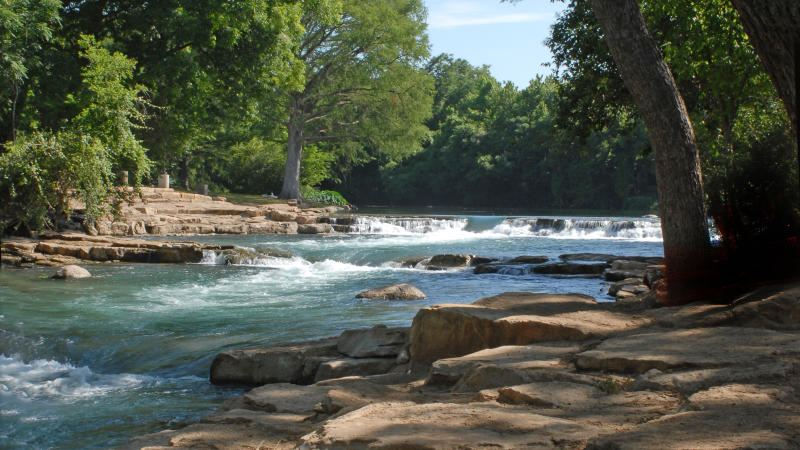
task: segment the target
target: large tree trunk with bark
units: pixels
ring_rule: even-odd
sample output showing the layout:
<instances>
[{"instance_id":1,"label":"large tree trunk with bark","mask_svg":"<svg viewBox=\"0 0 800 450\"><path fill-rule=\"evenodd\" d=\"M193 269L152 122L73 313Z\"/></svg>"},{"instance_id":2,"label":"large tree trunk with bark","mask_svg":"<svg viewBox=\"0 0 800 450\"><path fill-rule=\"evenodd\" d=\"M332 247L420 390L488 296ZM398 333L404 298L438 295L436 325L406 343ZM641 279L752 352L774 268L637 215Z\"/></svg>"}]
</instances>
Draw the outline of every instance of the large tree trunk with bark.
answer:
<instances>
[{"instance_id":1,"label":"large tree trunk with bark","mask_svg":"<svg viewBox=\"0 0 800 450\"><path fill-rule=\"evenodd\" d=\"M773 83L788 112L792 124L793 132L798 143L798 152L800 152L800 119L798 111L800 104L800 0L730 0L740 14L743 26Z\"/></svg>"},{"instance_id":2,"label":"large tree trunk with bark","mask_svg":"<svg viewBox=\"0 0 800 450\"><path fill-rule=\"evenodd\" d=\"M655 162L667 279L668 296L662 300L667 304L679 304L694 300L710 268L710 246L697 144L684 102L676 86L674 79L646 25L643 17L635 0L592 0L593 9L610 51L647 127Z\"/></svg>"},{"instance_id":3,"label":"large tree trunk with bark","mask_svg":"<svg viewBox=\"0 0 800 450\"><path fill-rule=\"evenodd\" d=\"M303 199L300 190L300 176L302 155L304 146L304 134L302 124L302 119L299 110L294 104L290 111L290 117L287 126L288 137L287 146L287 156L282 189L279 197L283 199Z\"/></svg>"}]
</instances>

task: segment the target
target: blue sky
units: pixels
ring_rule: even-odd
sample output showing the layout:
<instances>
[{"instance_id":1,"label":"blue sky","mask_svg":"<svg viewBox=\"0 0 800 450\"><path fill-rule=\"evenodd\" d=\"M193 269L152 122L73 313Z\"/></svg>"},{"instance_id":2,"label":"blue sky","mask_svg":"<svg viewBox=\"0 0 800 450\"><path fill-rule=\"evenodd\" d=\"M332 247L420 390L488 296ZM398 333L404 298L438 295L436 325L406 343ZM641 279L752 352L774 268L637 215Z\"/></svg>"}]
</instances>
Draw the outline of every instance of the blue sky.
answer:
<instances>
[{"instance_id":1,"label":"blue sky","mask_svg":"<svg viewBox=\"0 0 800 450\"><path fill-rule=\"evenodd\" d=\"M564 9L565 4L561 2L553 3L549 0L524 0L513 3L502 3L498 0L424 0L428 10L428 32L431 45L431 54L448 53L468 61L475 66L489 65L493 76L501 81L512 81L517 87L524 88L537 74L548 75L552 69L541 65L551 60L550 53L543 43L558 12Z\"/></svg>"}]
</instances>

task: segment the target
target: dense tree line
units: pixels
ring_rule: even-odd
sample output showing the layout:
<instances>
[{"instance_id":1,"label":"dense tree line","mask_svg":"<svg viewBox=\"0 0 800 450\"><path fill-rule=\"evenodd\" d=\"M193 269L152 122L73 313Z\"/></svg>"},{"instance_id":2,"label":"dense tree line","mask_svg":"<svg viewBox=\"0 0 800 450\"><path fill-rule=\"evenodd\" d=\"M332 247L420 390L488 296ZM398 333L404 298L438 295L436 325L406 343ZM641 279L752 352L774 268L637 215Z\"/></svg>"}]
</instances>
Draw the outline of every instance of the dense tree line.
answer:
<instances>
[{"instance_id":1,"label":"dense tree line","mask_svg":"<svg viewBox=\"0 0 800 450\"><path fill-rule=\"evenodd\" d=\"M618 71L589 0L573 0L554 25L548 43L554 55L554 74L519 88L493 79L487 67L475 67L450 55L428 56L424 8L420 0L264 0L224 1L16 0L0 2L0 118L0 191L3 228L20 231L58 225L74 196L87 204L87 220L107 213L106 203L120 170L128 170L131 183L152 183L160 171L167 171L183 190L209 183L213 192L278 193L287 198L308 195L316 188L337 189L356 204L423 205L657 211L655 155L644 121ZM729 1L640 1L642 15L684 101L695 134L705 190L702 200L726 236L760 234L791 236L798 221L797 165L788 115Z\"/></svg>"},{"instance_id":2,"label":"dense tree line","mask_svg":"<svg viewBox=\"0 0 800 450\"><path fill-rule=\"evenodd\" d=\"M435 78L434 110L427 124L431 138L423 150L399 164L368 167L353 174L341 187L346 196L365 202L377 203L386 202L403 205L446 205L450 206L628 210L648 211L656 201L652 161L647 152L647 139L640 125L626 130L621 120L591 134L583 142L566 136L554 125L559 101L557 82L553 79L536 78L526 89L519 90L509 83L502 84L491 76L487 67L474 67L465 61L440 54L428 63L427 70Z\"/></svg>"}]
</instances>

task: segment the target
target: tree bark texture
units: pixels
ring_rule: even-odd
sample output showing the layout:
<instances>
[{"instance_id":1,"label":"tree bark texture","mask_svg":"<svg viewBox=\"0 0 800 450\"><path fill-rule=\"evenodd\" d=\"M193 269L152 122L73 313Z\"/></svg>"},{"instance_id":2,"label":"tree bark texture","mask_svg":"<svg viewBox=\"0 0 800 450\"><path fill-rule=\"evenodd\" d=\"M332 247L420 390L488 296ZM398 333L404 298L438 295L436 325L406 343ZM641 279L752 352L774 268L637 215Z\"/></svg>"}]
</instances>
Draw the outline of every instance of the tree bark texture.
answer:
<instances>
[{"instance_id":1,"label":"tree bark texture","mask_svg":"<svg viewBox=\"0 0 800 450\"><path fill-rule=\"evenodd\" d=\"M304 146L303 124L297 122L302 120L302 116L293 104L290 113L290 118L287 124L288 139L287 142L287 156L282 189L280 194L280 198L285 199L303 199L300 190L300 176L302 155Z\"/></svg>"},{"instance_id":2,"label":"tree bark texture","mask_svg":"<svg viewBox=\"0 0 800 450\"><path fill-rule=\"evenodd\" d=\"M761 60L788 112L792 125L793 132L798 144L798 152L800 152L800 119L797 114L800 103L800 0L730 0L740 15L744 29Z\"/></svg>"},{"instance_id":3,"label":"tree bark texture","mask_svg":"<svg viewBox=\"0 0 800 450\"><path fill-rule=\"evenodd\" d=\"M678 90L673 77L649 31L635 0L592 0L593 9L606 41L626 86L631 93L648 130L655 162L669 298L674 303L680 303L683 297L690 302L691 281L703 276L710 262L710 246L697 144L684 102Z\"/></svg>"}]
</instances>

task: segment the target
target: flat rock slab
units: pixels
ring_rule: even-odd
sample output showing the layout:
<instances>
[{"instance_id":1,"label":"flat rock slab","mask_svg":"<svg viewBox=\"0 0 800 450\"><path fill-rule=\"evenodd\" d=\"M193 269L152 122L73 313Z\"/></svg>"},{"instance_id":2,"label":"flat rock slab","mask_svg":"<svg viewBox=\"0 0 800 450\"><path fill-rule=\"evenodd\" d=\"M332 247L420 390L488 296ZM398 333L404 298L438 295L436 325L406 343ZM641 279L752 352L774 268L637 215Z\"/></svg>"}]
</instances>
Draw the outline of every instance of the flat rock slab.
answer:
<instances>
[{"instance_id":1,"label":"flat rock slab","mask_svg":"<svg viewBox=\"0 0 800 450\"><path fill-rule=\"evenodd\" d=\"M774 356L790 354L795 355L800 354L800 335L755 328L717 327L707 328L663 331L663 330L608 339L594 349L578 354L576 364L579 369L605 371L623 373L643 373L653 369L664 371L678 369L735 366L739 367L774 362Z\"/></svg>"},{"instance_id":2,"label":"flat rock slab","mask_svg":"<svg viewBox=\"0 0 800 450\"><path fill-rule=\"evenodd\" d=\"M434 361L439 359L469 354L479 350L507 345L524 345L538 342L561 341L576 341L611 335L647 325L652 321L644 317L605 310L591 297L578 294L538 294L515 292L482 299L470 305L454 304L438 305L420 310L414 318L410 334L411 350L411 359L417 361Z\"/></svg>"},{"instance_id":3,"label":"flat rock slab","mask_svg":"<svg viewBox=\"0 0 800 450\"><path fill-rule=\"evenodd\" d=\"M741 325L777 329L792 329L796 330L800 329L800 284L789 284L764 287L738 299L733 303L732 314L736 323Z\"/></svg>"},{"instance_id":4,"label":"flat rock slab","mask_svg":"<svg viewBox=\"0 0 800 450\"><path fill-rule=\"evenodd\" d=\"M716 387L692 395L688 400L687 411L666 415L638 426L630 430L597 439L590 443L590 448L636 449L645 448L686 449L749 448L796 449L800 438L800 407L795 391L784 386L734 384Z\"/></svg>"},{"instance_id":5,"label":"flat rock slab","mask_svg":"<svg viewBox=\"0 0 800 450\"><path fill-rule=\"evenodd\" d=\"M398 355L408 341L408 327L402 327L389 328L385 326L377 326L367 329L346 330L339 337L337 343L337 348L340 353L355 358L383 357L394 356Z\"/></svg>"},{"instance_id":6,"label":"flat rock slab","mask_svg":"<svg viewBox=\"0 0 800 450\"><path fill-rule=\"evenodd\" d=\"M234 450L266 448L280 450L296 448L293 441L297 434L301 435L307 432L308 427L300 428L295 425L292 433L280 433L273 427L267 427L252 420L256 417L252 417L245 419L236 419L232 422L210 423L201 423L193 424L179 430L166 430L161 432L138 437L118 449L125 450L143 449L154 450L180 448L196 448L226 450Z\"/></svg>"},{"instance_id":7,"label":"flat rock slab","mask_svg":"<svg viewBox=\"0 0 800 450\"><path fill-rule=\"evenodd\" d=\"M525 404L534 406L585 409L600 392L596 387L582 384L563 382L539 382L501 388L498 391L499 395L498 402L517 404Z\"/></svg>"},{"instance_id":8,"label":"flat rock slab","mask_svg":"<svg viewBox=\"0 0 800 450\"><path fill-rule=\"evenodd\" d=\"M313 414L315 405L324 401L327 397L328 389L315 386L303 386L287 383L275 383L262 386L249 391L244 397L245 403L252 407L269 412L301 414Z\"/></svg>"},{"instance_id":9,"label":"flat rock slab","mask_svg":"<svg viewBox=\"0 0 800 450\"><path fill-rule=\"evenodd\" d=\"M322 362L317 369L315 377L315 382L331 379L353 376L360 376L384 374L388 372L396 366L395 358L343 358Z\"/></svg>"},{"instance_id":10,"label":"flat rock slab","mask_svg":"<svg viewBox=\"0 0 800 450\"><path fill-rule=\"evenodd\" d=\"M552 447L556 441L562 447L578 447L599 432L596 427L577 423L573 421L535 414L523 407L499 405L495 403L475 403L465 404L439 403L417 404L409 402L383 402L369 405L325 422L320 429L302 437L303 443L311 447L364 448L468 448L485 447L508 448L533 447Z\"/></svg>"},{"instance_id":11,"label":"flat rock slab","mask_svg":"<svg viewBox=\"0 0 800 450\"><path fill-rule=\"evenodd\" d=\"M373 383L366 379L354 377L329 380L312 385L302 386L286 383L279 383L262 386L249 391L243 398L243 406L251 410L255 410L259 413L277 413L272 415L276 417L283 417L288 418L292 415L306 419L318 413L333 414L345 408L352 408L360 407L372 402L392 400L408 400L416 395L396 391L388 387ZM229 417L233 411L238 411L241 415L242 407L226 412L224 417Z\"/></svg>"},{"instance_id":12,"label":"flat rock slab","mask_svg":"<svg viewBox=\"0 0 800 450\"><path fill-rule=\"evenodd\" d=\"M631 389L645 389L661 391L672 391L688 395L713 386L735 383L760 382L774 382L778 383L786 380L792 373L794 364L790 361L778 361L744 366L731 366L679 371L663 372L657 369L652 369L638 376L633 384Z\"/></svg>"},{"instance_id":13,"label":"flat rock slab","mask_svg":"<svg viewBox=\"0 0 800 450\"><path fill-rule=\"evenodd\" d=\"M528 384L505 387L498 390L497 401L506 403L526 405L537 408L536 412L577 421L582 423L601 424L612 427L634 423L637 424L679 411L682 402L679 396L671 393L643 391L623 392L609 394L595 386L566 382L538 382ZM490 398L491 394L483 393Z\"/></svg>"},{"instance_id":14,"label":"flat rock slab","mask_svg":"<svg viewBox=\"0 0 800 450\"><path fill-rule=\"evenodd\" d=\"M432 384L443 383L455 383L464 375L478 366L492 365L520 369L544 368L553 369L565 369L569 366L562 359L581 350L576 343L554 343L547 345L505 346L483 350L463 356L443 359L434 362L431 368L428 383Z\"/></svg>"}]
</instances>

